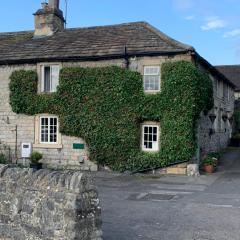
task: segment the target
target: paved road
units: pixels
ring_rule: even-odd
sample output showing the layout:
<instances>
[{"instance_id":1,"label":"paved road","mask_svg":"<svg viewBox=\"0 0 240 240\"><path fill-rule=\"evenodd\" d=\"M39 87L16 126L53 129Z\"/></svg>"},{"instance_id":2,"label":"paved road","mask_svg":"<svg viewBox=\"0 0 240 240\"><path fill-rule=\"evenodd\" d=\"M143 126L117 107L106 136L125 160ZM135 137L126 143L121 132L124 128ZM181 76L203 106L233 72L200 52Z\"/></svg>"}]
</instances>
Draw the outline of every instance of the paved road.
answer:
<instances>
[{"instance_id":1,"label":"paved road","mask_svg":"<svg viewBox=\"0 0 240 240\"><path fill-rule=\"evenodd\" d=\"M210 175L202 175L198 178L192 178L184 176L125 176L118 174L97 173L96 177L96 181L102 206L104 240L138 240L136 239L151 240L240 240L240 150L234 150L227 151L224 155L217 173Z\"/></svg>"}]
</instances>

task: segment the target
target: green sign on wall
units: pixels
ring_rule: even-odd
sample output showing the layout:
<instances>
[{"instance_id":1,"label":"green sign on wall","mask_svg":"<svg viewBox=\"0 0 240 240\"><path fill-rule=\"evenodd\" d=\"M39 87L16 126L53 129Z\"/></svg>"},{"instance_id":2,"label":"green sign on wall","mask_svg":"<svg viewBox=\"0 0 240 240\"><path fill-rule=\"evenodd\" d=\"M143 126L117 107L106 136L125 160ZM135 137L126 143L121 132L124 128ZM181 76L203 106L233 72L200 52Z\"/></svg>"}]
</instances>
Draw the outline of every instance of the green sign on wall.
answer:
<instances>
[{"instance_id":1,"label":"green sign on wall","mask_svg":"<svg viewBox=\"0 0 240 240\"><path fill-rule=\"evenodd\" d=\"M73 143L73 149L80 150L81 150L85 148L85 145L83 144L77 143Z\"/></svg>"}]
</instances>

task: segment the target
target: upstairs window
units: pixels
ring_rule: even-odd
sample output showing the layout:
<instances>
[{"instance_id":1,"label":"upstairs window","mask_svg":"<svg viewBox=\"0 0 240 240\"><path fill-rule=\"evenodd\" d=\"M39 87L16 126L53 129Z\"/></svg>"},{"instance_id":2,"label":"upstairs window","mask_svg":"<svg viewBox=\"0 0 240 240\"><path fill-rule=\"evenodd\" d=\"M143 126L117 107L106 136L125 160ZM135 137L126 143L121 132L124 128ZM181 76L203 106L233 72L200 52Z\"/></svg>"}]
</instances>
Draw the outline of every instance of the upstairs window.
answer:
<instances>
[{"instance_id":1,"label":"upstairs window","mask_svg":"<svg viewBox=\"0 0 240 240\"><path fill-rule=\"evenodd\" d=\"M159 92L160 90L160 66L145 66L144 69L144 91L147 92Z\"/></svg>"},{"instance_id":2,"label":"upstairs window","mask_svg":"<svg viewBox=\"0 0 240 240\"><path fill-rule=\"evenodd\" d=\"M58 141L58 118L56 117L49 117L45 116L47 117L40 117L40 143L45 144L56 144Z\"/></svg>"},{"instance_id":3,"label":"upstairs window","mask_svg":"<svg viewBox=\"0 0 240 240\"><path fill-rule=\"evenodd\" d=\"M48 93L52 92L56 92L58 84L59 84L59 69L60 71L59 65L44 65L46 66L41 66L41 92Z\"/></svg>"},{"instance_id":4,"label":"upstairs window","mask_svg":"<svg viewBox=\"0 0 240 240\"><path fill-rule=\"evenodd\" d=\"M155 125L143 125L142 128L142 150L145 151L152 152L156 151L155 152L159 151L159 126L154 124Z\"/></svg>"},{"instance_id":5,"label":"upstairs window","mask_svg":"<svg viewBox=\"0 0 240 240\"><path fill-rule=\"evenodd\" d=\"M219 98L223 98L224 96L224 86L223 82L222 82L219 80L217 80L217 95Z\"/></svg>"}]
</instances>

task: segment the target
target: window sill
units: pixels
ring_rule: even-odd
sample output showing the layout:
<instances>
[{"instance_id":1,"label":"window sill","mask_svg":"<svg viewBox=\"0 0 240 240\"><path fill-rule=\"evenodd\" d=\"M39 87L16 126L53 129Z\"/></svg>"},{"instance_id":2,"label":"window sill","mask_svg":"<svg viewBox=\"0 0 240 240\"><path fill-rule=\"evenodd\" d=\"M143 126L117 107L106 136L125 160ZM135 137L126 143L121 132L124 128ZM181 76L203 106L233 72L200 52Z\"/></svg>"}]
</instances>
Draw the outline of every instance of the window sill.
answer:
<instances>
[{"instance_id":1,"label":"window sill","mask_svg":"<svg viewBox=\"0 0 240 240\"><path fill-rule=\"evenodd\" d=\"M41 91L37 93L39 94L37 95L50 95L54 93L56 93L56 91L47 92L43 92Z\"/></svg>"},{"instance_id":2,"label":"window sill","mask_svg":"<svg viewBox=\"0 0 240 240\"><path fill-rule=\"evenodd\" d=\"M153 94L157 94L161 92L160 90L155 91L145 90L144 91L145 94L150 94L148 95Z\"/></svg>"},{"instance_id":3,"label":"window sill","mask_svg":"<svg viewBox=\"0 0 240 240\"><path fill-rule=\"evenodd\" d=\"M159 150L154 150L142 149L142 152L147 153L159 153L161 151Z\"/></svg>"},{"instance_id":4,"label":"window sill","mask_svg":"<svg viewBox=\"0 0 240 240\"><path fill-rule=\"evenodd\" d=\"M62 149L63 147L63 145L61 144L33 144L33 148L38 148L53 149Z\"/></svg>"}]
</instances>

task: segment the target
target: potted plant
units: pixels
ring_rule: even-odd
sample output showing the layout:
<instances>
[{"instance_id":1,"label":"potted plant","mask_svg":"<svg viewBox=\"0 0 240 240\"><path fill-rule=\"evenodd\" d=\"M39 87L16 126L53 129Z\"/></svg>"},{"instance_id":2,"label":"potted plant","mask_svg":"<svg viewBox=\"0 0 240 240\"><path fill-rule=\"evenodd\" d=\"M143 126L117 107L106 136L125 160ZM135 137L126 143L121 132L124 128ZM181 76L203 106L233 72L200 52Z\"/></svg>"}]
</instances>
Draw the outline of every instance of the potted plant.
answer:
<instances>
[{"instance_id":1,"label":"potted plant","mask_svg":"<svg viewBox=\"0 0 240 240\"><path fill-rule=\"evenodd\" d=\"M216 165L216 160L213 158L209 156L207 156L202 162L203 168L205 172L209 173L213 173L215 169Z\"/></svg>"},{"instance_id":2,"label":"potted plant","mask_svg":"<svg viewBox=\"0 0 240 240\"><path fill-rule=\"evenodd\" d=\"M215 161L216 165L217 166L222 155L222 153L220 152L212 152L207 155L210 157Z\"/></svg>"},{"instance_id":3,"label":"potted plant","mask_svg":"<svg viewBox=\"0 0 240 240\"><path fill-rule=\"evenodd\" d=\"M32 152L30 156L30 162L31 160L30 167L36 170L38 170L42 169L42 163L39 162L42 158L43 157L41 153L37 152Z\"/></svg>"}]
</instances>

